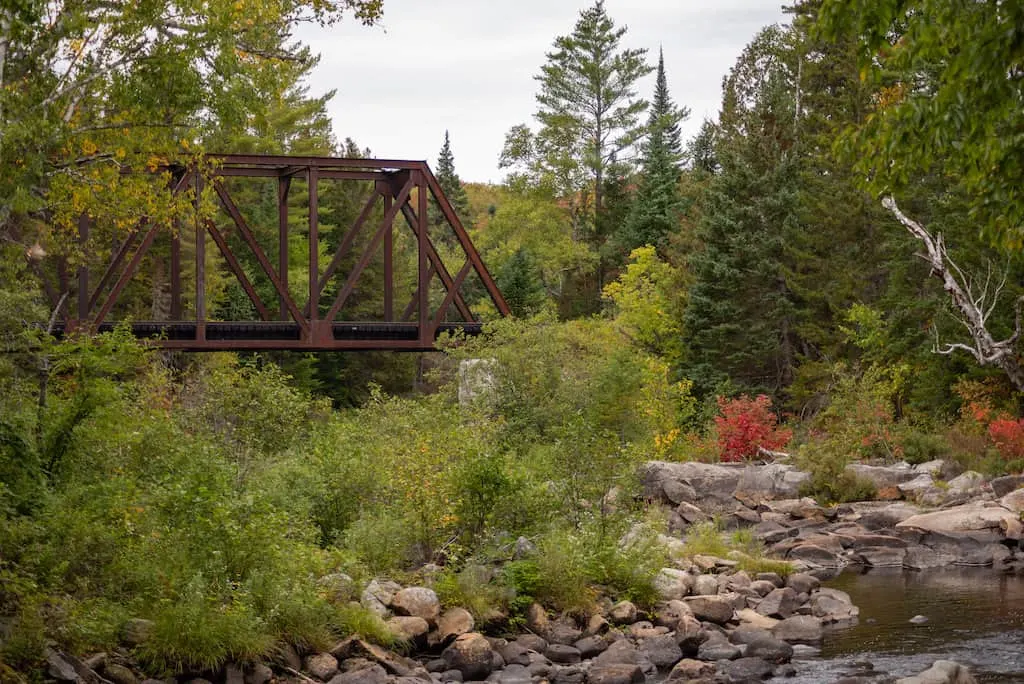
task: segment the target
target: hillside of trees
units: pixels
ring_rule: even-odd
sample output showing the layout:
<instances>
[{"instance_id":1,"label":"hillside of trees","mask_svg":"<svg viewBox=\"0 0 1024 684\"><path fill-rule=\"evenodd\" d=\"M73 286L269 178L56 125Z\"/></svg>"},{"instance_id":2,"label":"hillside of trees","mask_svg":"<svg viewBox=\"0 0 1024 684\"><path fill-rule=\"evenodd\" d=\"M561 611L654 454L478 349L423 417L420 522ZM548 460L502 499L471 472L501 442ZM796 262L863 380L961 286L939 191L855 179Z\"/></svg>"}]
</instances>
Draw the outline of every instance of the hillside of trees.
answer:
<instances>
[{"instance_id":1,"label":"hillside of trees","mask_svg":"<svg viewBox=\"0 0 1024 684\"><path fill-rule=\"evenodd\" d=\"M1013 2L795 0L789 24L768 26L751 38L724 80L720 114L685 141L678 125L691 115L657 52L624 48L626 32L598 0L549 45L537 82L535 117L508 130L500 162L508 174L503 185L464 184L457 173L458 122L439 134L437 177L516 315L501 320L481 295L474 310L489 323L480 338L449 340L446 352L430 354L159 353L124 332L56 340L45 331L54 312L37 284L47 255L100 259L142 216L170 227L182 212L209 210L207 197L168 198L163 178L120 171L193 158L206 150L332 156L373 156L332 126L325 109L333 93L310 93L302 83L318 59L290 36L298 22L378 21L381 1L219 0L193 5L63 0L0 7L0 516L0 681L41 681L47 646L85 654L115 647L132 618L152 620L154 634L131 655L153 675L197 673L267 656L284 644L313 649L353 631L391 644L381 620L352 601L370 577L430 578L443 601L465 605L496 632L517 626L534 599L556 610L587 611L600 591L645 602L662 560L652 540L666 521L638 497L637 466L650 459L724 461L788 458L814 473L807 493L829 503L872 493L843 474L847 462L944 459L988 474L1024 471L1022 323L1024 218L1024 8ZM362 207L358 188L321 195L327 245ZM458 401L458 365L466 359L487 359L490 381L475 401ZM244 316L247 303L225 269L213 275L215 316ZM80 251L76 223L83 212L95 219L97 253ZM272 199L243 187L257 216L273 211ZM522 536L540 552L503 565ZM141 301L161 285L155 280L126 295ZM306 240L299 205L294 240ZM309 282L298 261L289 281ZM640 92L646 75L655 75L653 93Z\"/></svg>"}]
</instances>

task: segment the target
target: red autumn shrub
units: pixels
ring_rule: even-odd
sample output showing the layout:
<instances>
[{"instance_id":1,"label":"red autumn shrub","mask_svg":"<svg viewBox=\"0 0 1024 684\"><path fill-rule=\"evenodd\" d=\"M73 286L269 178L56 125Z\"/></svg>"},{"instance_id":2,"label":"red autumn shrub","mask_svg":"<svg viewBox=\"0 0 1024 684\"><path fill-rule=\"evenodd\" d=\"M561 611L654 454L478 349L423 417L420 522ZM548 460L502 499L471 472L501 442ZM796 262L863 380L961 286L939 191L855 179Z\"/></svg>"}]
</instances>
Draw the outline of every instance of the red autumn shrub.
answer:
<instances>
[{"instance_id":1,"label":"red autumn shrub","mask_svg":"<svg viewBox=\"0 0 1024 684\"><path fill-rule=\"evenodd\" d=\"M777 417L771 410L771 401L766 395L759 395L754 400L745 395L738 398L729 400L722 397L717 398L720 415L715 418L717 428L721 462L735 462L756 456L759 447L769 450L775 450L784 447L792 437L792 430L777 427Z\"/></svg>"},{"instance_id":2,"label":"red autumn shrub","mask_svg":"<svg viewBox=\"0 0 1024 684\"><path fill-rule=\"evenodd\" d=\"M1015 460L1024 458L1024 419L1015 419L1006 414L1002 414L989 423L987 429L988 436L999 452L1002 457L1008 460Z\"/></svg>"}]
</instances>

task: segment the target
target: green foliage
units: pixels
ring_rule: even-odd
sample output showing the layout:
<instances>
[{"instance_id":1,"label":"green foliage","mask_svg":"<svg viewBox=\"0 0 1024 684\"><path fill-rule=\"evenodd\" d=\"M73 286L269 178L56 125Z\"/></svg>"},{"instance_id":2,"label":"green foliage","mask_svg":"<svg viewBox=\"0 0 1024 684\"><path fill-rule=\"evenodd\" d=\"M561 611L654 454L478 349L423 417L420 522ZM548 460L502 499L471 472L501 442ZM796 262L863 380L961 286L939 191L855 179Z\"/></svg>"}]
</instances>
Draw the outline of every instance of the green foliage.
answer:
<instances>
[{"instance_id":1,"label":"green foliage","mask_svg":"<svg viewBox=\"0 0 1024 684\"><path fill-rule=\"evenodd\" d=\"M401 643L396 638L394 634L380 616L356 603L350 603L338 608L338 626L343 634L358 635L372 642L388 647L400 647Z\"/></svg>"},{"instance_id":2,"label":"green foliage","mask_svg":"<svg viewBox=\"0 0 1024 684\"><path fill-rule=\"evenodd\" d=\"M908 429L900 436L899 445L903 460L913 465L919 464L949 456L951 449L949 442L943 435L926 432L914 429Z\"/></svg>"},{"instance_id":3,"label":"green foliage","mask_svg":"<svg viewBox=\"0 0 1024 684\"><path fill-rule=\"evenodd\" d=\"M827 39L853 39L859 52L862 78L876 90L872 109L846 134L850 150L859 160L860 175L873 190L887 192L906 187L911 180L941 169L957 178L974 201L975 226L982 226L987 234L1013 248L1020 248L1024 223L1024 197L1021 193L1023 143L1019 131L1024 122L1021 106L1019 29L1023 11L1018 4L963 3L950 0L918 0L910 2L851 0L825 0L820 6L816 28Z\"/></svg>"},{"instance_id":4,"label":"green foliage","mask_svg":"<svg viewBox=\"0 0 1024 684\"><path fill-rule=\"evenodd\" d=\"M596 219L604 210L603 194L606 177L619 158L623 160L645 131L639 120L648 103L636 96L635 87L638 80L653 70L645 61L646 50L619 48L627 28L617 27L605 11L603 0L598 0L593 6L582 10L572 33L555 39L554 47L536 80L541 84L537 99L540 106L535 116L541 126L536 135L524 125L516 126L507 134L501 161L502 167L512 167L533 184L547 186L568 203L576 240L585 237L599 244L601 236L595 235Z\"/></svg>"},{"instance_id":5,"label":"green foliage","mask_svg":"<svg viewBox=\"0 0 1024 684\"><path fill-rule=\"evenodd\" d=\"M635 198L629 209L628 217L613 240L626 252L647 245L665 247L669 235L679 230L682 201L680 186L682 151L679 123L689 117L689 109L676 107L669 93L664 66L663 52L659 52L656 84L647 126L647 136L642 146L641 172Z\"/></svg>"},{"instance_id":6,"label":"green foliage","mask_svg":"<svg viewBox=\"0 0 1024 684\"><path fill-rule=\"evenodd\" d=\"M148 669L168 674L177 672L215 670L228 661L244 662L256 659L268 653L272 643L258 617L243 605L220 606L209 602L198 587L195 593L181 597L176 603L160 607L155 613L152 637L139 648L139 657Z\"/></svg>"},{"instance_id":7,"label":"green foliage","mask_svg":"<svg viewBox=\"0 0 1024 684\"><path fill-rule=\"evenodd\" d=\"M621 272L617 280L605 286L603 296L612 301L615 318L635 343L652 353L662 356L671 362L679 359L683 342L682 333L679 323L683 306L678 285L680 277L674 266L658 258L654 247L644 246L631 251L625 270Z\"/></svg>"},{"instance_id":8,"label":"green foliage","mask_svg":"<svg viewBox=\"0 0 1024 684\"><path fill-rule=\"evenodd\" d=\"M499 578L495 582L492 567L468 562L458 573L447 569L434 580L434 589L444 606L461 606L473 615L478 625L486 623L498 615L507 603L512 603L509 596L515 596L516 589L509 590Z\"/></svg>"},{"instance_id":9,"label":"green foliage","mask_svg":"<svg viewBox=\"0 0 1024 684\"><path fill-rule=\"evenodd\" d=\"M792 84L795 56L787 46L790 36L777 27L768 27L748 46L725 81L723 108L714 150L721 169L710 179L697 232L703 248L690 259L693 278L682 323L687 333L686 372L703 395L727 378L747 392L776 394L791 382L797 359L796 300L785 278L790 261L788 236L798 227L797 202L797 158L788 150L793 146L795 116Z\"/></svg>"}]
</instances>

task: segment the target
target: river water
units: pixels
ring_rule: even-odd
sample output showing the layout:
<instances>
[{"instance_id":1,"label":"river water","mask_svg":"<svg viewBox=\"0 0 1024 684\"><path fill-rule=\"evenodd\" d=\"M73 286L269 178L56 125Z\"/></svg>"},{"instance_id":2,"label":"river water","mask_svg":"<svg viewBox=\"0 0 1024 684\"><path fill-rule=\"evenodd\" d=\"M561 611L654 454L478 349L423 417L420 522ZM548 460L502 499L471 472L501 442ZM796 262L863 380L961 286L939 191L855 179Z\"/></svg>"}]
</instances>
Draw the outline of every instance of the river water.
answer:
<instances>
[{"instance_id":1,"label":"river water","mask_svg":"<svg viewBox=\"0 0 1024 684\"><path fill-rule=\"evenodd\" d=\"M946 569L917 572L898 569L878 569L863 573L848 571L824 584L847 591L861 612L857 625L828 631L819 655L800 655L793 660L798 673L796 678L785 680L797 684L821 684L848 675L866 672L868 662L877 670L898 676L915 674L929 667L936 659L951 659L968 666L980 682L1024 682L1024 577L999 573L987 568L950 567ZM918 614L927 617L927 622L917 625L909 621Z\"/></svg>"}]
</instances>

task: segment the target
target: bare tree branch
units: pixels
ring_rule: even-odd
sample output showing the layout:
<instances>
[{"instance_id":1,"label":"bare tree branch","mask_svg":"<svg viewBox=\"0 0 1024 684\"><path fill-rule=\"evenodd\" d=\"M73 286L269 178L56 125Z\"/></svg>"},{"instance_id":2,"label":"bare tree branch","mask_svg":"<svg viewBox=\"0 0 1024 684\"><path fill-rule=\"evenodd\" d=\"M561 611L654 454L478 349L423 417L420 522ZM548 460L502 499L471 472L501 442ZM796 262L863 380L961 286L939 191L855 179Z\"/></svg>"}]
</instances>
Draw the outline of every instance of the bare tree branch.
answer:
<instances>
[{"instance_id":1,"label":"bare tree branch","mask_svg":"<svg viewBox=\"0 0 1024 684\"><path fill-rule=\"evenodd\" d=\"M933 235L922 225L906 216L898 207L892 196L883 197L882 203L909 232L923 244L926 253L919 255L931 266L931 274L942 281L945 292L949 295L961 322L967 329L974 344L950 343L940 347L936 330L936 343L934 349L936 353L947 355L959 350L969 352L980 365L994 365L1002 370L1018 390L1024 391L1024 369L1018 360L1015 347L1021 333L1021 308L1024 303L1024 297L1018 298L1015 304L1015 323L1013 335L1003 340L996 340L987 327L987 321L997 303L1006 281L1005 275L990 299L988 293L991 269L979 296L974 294L972 279L950 258L940 233Z\"/></svg>"}]
</instances>

